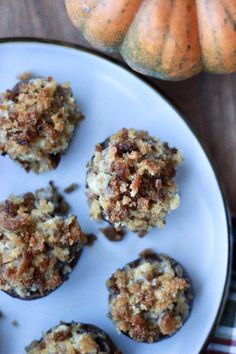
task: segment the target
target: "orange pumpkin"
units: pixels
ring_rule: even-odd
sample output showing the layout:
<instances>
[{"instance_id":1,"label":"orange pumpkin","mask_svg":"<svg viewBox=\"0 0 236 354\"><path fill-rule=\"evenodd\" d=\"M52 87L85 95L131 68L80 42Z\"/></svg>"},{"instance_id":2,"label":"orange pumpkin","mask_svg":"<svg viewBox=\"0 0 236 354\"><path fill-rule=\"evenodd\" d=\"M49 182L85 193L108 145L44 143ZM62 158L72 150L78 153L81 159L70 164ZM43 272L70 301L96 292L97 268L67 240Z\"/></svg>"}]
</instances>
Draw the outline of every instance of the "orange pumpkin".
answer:
<instances>
[{"instance_id":1,"label":"orange pumpkin","mask_svg":"<svg viewBox=\"0 0 236 354\"><path fill-rule=\"evenodd\" d=\"M65 0L68 13L74 25L82 31L86 39L95 47L107 51L120 51L124 59L134 70L147 75L169 80L179 80L188 78L198 73L202 70L214 73L230 73L236 71L236 0Z\"/></svg>"}]
</instances>

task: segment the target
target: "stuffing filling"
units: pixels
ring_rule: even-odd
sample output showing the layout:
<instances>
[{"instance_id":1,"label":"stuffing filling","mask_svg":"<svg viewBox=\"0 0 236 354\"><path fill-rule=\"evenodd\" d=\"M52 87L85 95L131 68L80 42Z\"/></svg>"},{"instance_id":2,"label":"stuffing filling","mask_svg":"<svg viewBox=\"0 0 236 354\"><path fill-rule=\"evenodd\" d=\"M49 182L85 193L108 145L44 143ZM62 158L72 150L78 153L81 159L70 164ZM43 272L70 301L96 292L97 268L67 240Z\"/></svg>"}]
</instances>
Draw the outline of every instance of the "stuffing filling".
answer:
<instances>
[{"instance_id":1,"label":"stuffing filling","mask_svg":"<svg viewBox=\"0 0 236 354\"><path fill-rule=\"evenodd\" d=\"M69 82L63 85L59 85L52 77L46 78L37 78L19 82L12 90L8 90L0 95L0 154L4 155L8 154L12 159L17 161L21 165L28 171L32 170L38 173L54 169L57 165L63 152L67 149L77 123L81 120L81 115L72 93Z\"/></svg>"},{"instance_id":2,"label":"stuffing filling","mask_svg":"<svg viewBox=\"0 0 236 354\"><path fill-rule=\"evenodd\" d=\"M165 215L178 207L180 200L177 191L177 186L174 180L177 166L182 162L182 155L177 149L169 147L167 143L163 143L152 137L146 132L133 129L122 129L102 144L98 144L94 155L92 159L88 164L87 181L87 194L90 206L90 212L93 219L98 220L105 219L119 229L123 226L127 227L129 230L137 232L142 236L152 227L156 226L163 227L165 224Z\"/></svg>"},{"instance_id":3,"label":"stuffing filling","mask_svg":"<svg viewBox=\"0 0 236 354\"><path fill-rule=\"evenodd\" d=\"M132 339L138 342L146 342L150 343L155 342L166 336L172 335L182 327L189 314L191 297L189 280L184 277L184 273L182 267L168 257L161 255L157 257L141 258L131 263L121 270L117 270L107 282L108 289L110 293L110 311L109 315L119 331L126 334Z\"/></svg>"},{"instance_id":4,"label":"stuffing filling","mask_svg":"<svg viewBox=\"0 0 236 354\"><path fill-rule=\"evenodd\" d=\"M52 202L59 199L53 194L50 195L50 190L40 190L34 194L28 193L22 196L10 196L5 202L0 204L0 289L14 296L25 299L37 298L46 295L61 285L71 271L73 266L79 255L85 242L85 237L82 232L75 216L71 216L65 217L54 213L60 204ZM56 192L52 188L51 193Z\"/></svg>"},{"instance_id":5,"label":"stuffing filling","mask_svg":"<svg viewBox=\"0 0 236 354\"><path fill-rule=\"evenodd\" d=\"M50 353L55 354L101 354L122 354L115 349L115 348L109 337L101 330L91 325L86 325L74 323L70 324L63 323L55 327L47 333L44 336L41 341L34 341L30 346L26 348L28 354L46 354Z\"/></svg>"}]
</instances>

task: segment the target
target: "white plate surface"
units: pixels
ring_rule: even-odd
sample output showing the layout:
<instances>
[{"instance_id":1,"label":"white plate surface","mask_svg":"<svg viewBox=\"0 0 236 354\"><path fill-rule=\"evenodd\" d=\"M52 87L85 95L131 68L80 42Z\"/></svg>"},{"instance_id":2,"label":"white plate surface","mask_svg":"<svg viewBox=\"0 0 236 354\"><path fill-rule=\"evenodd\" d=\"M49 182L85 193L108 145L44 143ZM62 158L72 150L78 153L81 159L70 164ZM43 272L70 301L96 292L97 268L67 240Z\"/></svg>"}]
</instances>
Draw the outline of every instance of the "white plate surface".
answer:
<instances>
[{"instance_id":1,"label":"white plate surface","mask_svg":"<svg viewBox=\"0 0 236 354\"><path fill-rule=\"evenodd\" d=\"M67 282L56 291L43 299L26 302L12 298L0 291L0 308L6 317L0 321L0 354L24 354L24 347L34 339L39 339L42 332L63 320L68 322L72 320L96 324L106 330L123 352L129 354L148 354L157 353L180 354L197 354L201 349L215 320L224 293L229 255L227 219L223 199L212 168L201 146L189 128L179 115L161 96L142 81L124 69L98 56L78 50L53 44L20 42L16 43L0 43L0 92L15 85L18 74L31 70L37 76L53 76L60 82L70 81L75 95L86 118L77 131L70 148L55 171L39 175L27 173L6 157L0 157L0 201L12 193L18 194L34 190L47 185L48 181L52 180L62 189L74 182L78 182L81 188L67 197L85 232L93 232L98 235L98 240L92 248L87 248ZM85 194L85 184L86 164L93 154L94 145L123 127L131 127L148 130L150 134L158 137L183 151L186 160L177 175L181 198L181 206L167 217L167 225L163 230L155 229L146 237L141 239L130 232L122 242L114 243L108 241L98 230L102 226L90 220ZM118 335L113 325L106 315L108 308L105 281L117 268L134 259L144 248L152 248L158 252L167 253L183 264L193 280L195 299L191 316L182 329L173 337L156 344L138 344L122 335ZM19 324L18 329L12 325L11 320L17 320Z\"/></svg>"}]
</instances>

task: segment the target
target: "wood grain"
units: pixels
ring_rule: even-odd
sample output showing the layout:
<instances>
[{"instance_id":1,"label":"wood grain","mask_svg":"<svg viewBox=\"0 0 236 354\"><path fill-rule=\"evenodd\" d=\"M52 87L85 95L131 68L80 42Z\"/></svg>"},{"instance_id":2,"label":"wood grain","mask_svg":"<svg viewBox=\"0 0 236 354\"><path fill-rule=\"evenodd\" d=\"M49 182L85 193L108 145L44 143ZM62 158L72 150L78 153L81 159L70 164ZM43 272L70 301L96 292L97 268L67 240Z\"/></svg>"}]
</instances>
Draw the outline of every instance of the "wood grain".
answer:
<instances>
[{"instance_id":1,"label":"wood grain","mask_svg":"<svg viewBox=\"0 0 236 354\"><path fill-rule=\"evenodd\" d=\"M236 190L235 186L236 174L236 75L229 75L219 76L202 73L196 77L182 82L168 82L157 80L151 80L157 88L171 99L191 124L205 146L210 156L214 166L222 184L230 207L232 212L236 213ZM83 38L81 34L73 27L69 20L65 11L64 0L0 0L0 37L12 37L16 36L35 37L42 37L61 40L82 45L86 47L91 47Z\"/></svg>"}]
</instances>

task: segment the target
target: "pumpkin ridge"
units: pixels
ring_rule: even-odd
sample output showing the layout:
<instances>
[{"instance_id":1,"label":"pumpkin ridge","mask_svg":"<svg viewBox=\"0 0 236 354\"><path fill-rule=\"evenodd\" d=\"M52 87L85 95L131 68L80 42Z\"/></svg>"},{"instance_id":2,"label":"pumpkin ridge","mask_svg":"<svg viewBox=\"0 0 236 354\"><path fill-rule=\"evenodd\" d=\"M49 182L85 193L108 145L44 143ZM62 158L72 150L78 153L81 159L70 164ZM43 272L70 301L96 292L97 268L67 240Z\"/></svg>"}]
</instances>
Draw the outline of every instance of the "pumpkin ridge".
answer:
<instances>
[{"instance_id":1,"label":"pumpkin ridge","mask_svg":"<svg viewBox=\"0 0 236 354\"><path fill-rule=\"evenodd\" d=\"M180 71L183 67L184 63L184 58L185 58L188 51L189 50L187 46L185 52L183 52L180 62L178 66L178 68ZM187 27L188 25L188 29L186 29L187 38L190 35L189 28L188 24ZM173 5L173 9L172 7L170 15L171 18L171 13L172 15L174 9L174 5L176 5L176 2L175 0L174 0L175 2ZM174 58L175 60L174 56L172 59L173 66L174 68ZM187 4L186 8L189 9L189 5ZM170 25L169 23L168 30L170 30ZM177 41L176 44L177 45L178 45ZM163 57L163 52L162 55ZM196 8L196 5L195 6Z\"/></svg>"},{"instance_id":2,"label":"pumpkin ridge","mask_svg":"<svg viewBox=\"0 0 236 354\"><path fill-rule=\"evenodd\" d=\"M85 38L96 48L110 52L116 51L120 53L128 65L140 73L168 80L182 80L198 74L201 70L219 74L236 72L236 0L65 0L66 7L73 24L83 32Z\"/></svg>"},{"instance_id":3,"label":"pumpkin ridge","mask_svg":"<svg viewBox=\"0 0 236 354\"><path fill-rule=\"evenodd\" d=\"M169 60L168 64L169 68L166 68L165 67L165 63L161 62L159 67L158 70L163 70L162 71L167 77L169 76L173 80L178 80L178 78L181 74L180 73L184 73L184 65L188 60L187 56L189 52L192 48L191 49L191 45L187 45L181 53L181 57L178 58L179 63L176 63L176 57L173 55L171 59ZM184 32L186 35L186 40L187 38L190 43L191 36L191 29L192 23L188 21L184 21L185 25L186 24ZM169 16L170 18L168 29L168 31L166 37L168 37L171 27L171 22L172 16L175 10L175 5L179 5L177 0L173 0L173 5L171 9L171 12ZM186 8L185 6L186 14L191 13L194 7L195 15L196 13L196 7L195 2L191 4L190 5L187 1L186 4ZM199 62L192 65L191 69L199 72L202 65L201 60L201 58L199 58ZM181 46L178 41L179 38L175 38L175 43L177 48L178 47L179 49L179 53L181 50ZM178 75L179 76L175 77L173 75L176 70L178 71ZM161 56L162 58L165 54L165 49L164 47ZM199 44L199 36L197 36L198 38L198 46ZM174 21L176 21L176 18L174 18ZM170 67L172 67L171 71ZM185 75L187 74L182 74Z\"/></svg>"},{"instance_id":4,"label":"pumpkin ridge","mask_svg":"<svg viewBox=\"0 0 236 354\"><path fill-rule=\"evenodd\" d=\"M224 8L225 13L228 19L232 25L232 26L236 32L236 21L234 21L234 19L228 9L226 5L224 0L220 0L222 1L222 4Z\"/></svg>"},{"instance_id":5,"label":"pumpkin ridge","mask_svg":"<svg viewBox=\"0 0 236 354\"><path fill-rule=\"evenodd\" d=\"M224 64L222 60L222 56L220 50L219 52L218 42L216 34L216 29L215 31L214 26L211 26L212 30L212 35L214 39L215 48L214 48L217 54L218 64L217 62L216 67L222 64L222 66L224 69L225 70ZM206 9L208 13L208 17L212 24L212 19L211 12L209 8L209 0L206 0ZM203 61L203 66L204 64L204 59Z\"/></svg>"},{"instance_id":6,"label":"pumpkin ridge","mask_svg":"<svg viewBox=\"0 0 236 354\"><path fill-rule=\"evenodd\" d=\"M163 42L162 48L161 46L160 49L160 53L161 57L160 58L160 62L157 58L157 66L161 67L163 62L164 51L167 43L165 39ZM170 22L168 22L166 28L166 38L170 32ZM176 5L176 1L174 0L173 1L171 0L172 4L172 6L170 14L170 19L172 14L173 13L174 5Z\"/></svg>"},{"instance_id":7,"label":"pumpkin ridge","mask_svg":"<svg viewBox=\"0 0 236 354\"><path fill-rule=\"evenodd\" d=\"M199 38L196 34L195 28L197 27L196 11L196 7L192 6L194 0L187 0L187 6L180 0L168 1L160 0L154 2L147 0L140 9L134 22L131 26L124 41L121 49L121 53L126 62L135 70L144 74L164 79L179 80L192 76L201 71L201 60ZM181 18L179 10L185 8L185 15L190 15L190 19L186 18L184 22L180 22ZM182 58L178 57L178 53L182 55L185 53L186 61L186 65L181 62ZM170 31L170 24L169 19L173 17L174 15L172 28ZM165 16L161 17L159 11L165 11ZM170 49L174 49L175 53L171 55ZM151 32L149 36L147 30L148 26ZM159 33L157 39L155 40L155 34ZM178 28L178 21L181 24L181 28ZM175 29L179 29L175 37ZM194 46L187 46L190 42ZM181 32L184 39L182 42ZM187 35L189 27L189 37ZM186 38L190 38L187 43ZM159 44L155 41L159 40Z\"/></svg>"},{"instance_id":8,"label":"pumpkin ridge","mask_svg":"<svg viewBox=\"0 0 236 354\"><path fill-rule=\"evenodd\" d=\"M234 24L236 21L236 4L235 0L196 0L198 15L200 42L202 50L202 55L204 66L204 71L221 74L226 73L230 73L236 71L236 33ZM231 18L232 16L231 22L227 16L226 10Z\"/></svg>"},{"instance_id":9,"label":"pumpkin ridge","mask_svg":"<svg viewBox=\"0 0 236 354\"><path fill-rule=\"evenodd\" d=\"M136 0L135 2L132 0L112 0L106 1L98 1L95 9L92 15L88 20L84 32L84 34L87 40L102 50L117 51L122 43L127 32L128 28L133 21L136 13L141 5L143 0ZM112 6L116 7L118 11L113 13L111 10ZM110 12L110 18L107 17Z\"/></svg>"},{"instance_id":10,"label":"pumpkin ridge","mask_svg":"<svg viewBox=\"0 0 236 354\"><path fill-rule=\"evenodd\" d=\"M97 7L96 0L83 0L79 2L76 0L65 0L65 3L66 9L71 20L75 27L79 28L80 30L84 31L86 26L86 20L90 17L94 9Z\"/></svg>"},{"instance_id":11,"label":"pumpkin ridge","mask_svg":"<svg viewBox=\"0 0 236 354\"><path fill-rule=\"evenodd\" d=\"M191 44L187 46L186 45L186 49L184 53L183 54L182 59L180 64L182 64L183 66L184 60L185 59L188 52L191 48ZM187 22L186 35L187 33L187 38L190 39L190 26ZM197 25L198 33L198 43L200 47L199 29L198 26L198 22L195 24ZM200 58L200 63L199 63L202 68L202 55ZM187 9L190 13L191 7L188 7L191 5L187 5ZM195 11L197 12L196 7L196 2L194 2ZM201 47L200 48L201 50Z\"/></svg>"}]
</instances>

